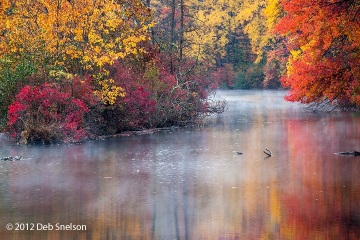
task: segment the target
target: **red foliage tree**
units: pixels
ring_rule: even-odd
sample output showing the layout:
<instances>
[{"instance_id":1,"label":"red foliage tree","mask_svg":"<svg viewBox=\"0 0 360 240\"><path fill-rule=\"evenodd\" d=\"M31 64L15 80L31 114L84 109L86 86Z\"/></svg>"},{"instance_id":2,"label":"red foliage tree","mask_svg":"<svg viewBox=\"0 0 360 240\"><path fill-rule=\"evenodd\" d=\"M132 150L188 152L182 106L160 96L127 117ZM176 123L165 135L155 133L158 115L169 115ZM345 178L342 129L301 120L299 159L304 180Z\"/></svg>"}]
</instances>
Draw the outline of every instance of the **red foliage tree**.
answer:
<instances>
[{"instance_id":1,"label":"red foliage tree","mask_svg":"<svg viewBox=\"0 0 360 240\"><path fill-rule=\"evenodd\" d=\"M360 7L357 1L335 0L283 0L281 2L286 14L275 28L276 31L287 38L286 44L288 49L291 53L287 64L287 75L282 78L282 82L284 86L290 88L290 93L285 99L292 101L300 101L305 103L322 101L326 99L335 102L346 105L352 104L360 105Z\"/></svg>"},{"instance_id":2,"label":"red foliage tree","mask_svg":"<svg viewBox=\"0 0 360 240\"><path fill-rule=\"evenodd\" d=\"M132 67L125 64L121 64L120 62L116 62L113 67L114 74L114 78L115 82L119 84L125 90L126 94L124 98L118 100L117 105L121 113L118 118L112 120L118 121L117 130L126 129L136 129L140 128L149 127L147 123L154 109L155 102L151 97L149 86L148 86L142 81L143 77L141 74Z\"/></svg>"},{"instance_id":3,"label":"red foliage tree","mask_svg":"<svg viewBox=\"0 0 360 240\"><path fill-rule=\"evenodd\" d=\"M236 74L233 68L232 64L224 64L224 66L217 69L215 73L213 75L215 81L218 85L219 86L224 86L230 88L234 88L235 80L235 76Z\"/></svg>"},{"instance_id":4,"label":"red foliage tree","mask_svg":"<svg viewBox=\"0 0 360 240\"><path fill-rule=\"evenodd\" d=\"M264 70L264 73L265 77L263 83L265 87L270 88L280 88L281 84L279 78L279 76L283 76L286 71L286 63L289 56L289 54L285 45L285 39L277 36L274 40L273 45L272 43L271 49L268 50L266 56L267 60L263 70Z\"/></svg>"}]
</instances>

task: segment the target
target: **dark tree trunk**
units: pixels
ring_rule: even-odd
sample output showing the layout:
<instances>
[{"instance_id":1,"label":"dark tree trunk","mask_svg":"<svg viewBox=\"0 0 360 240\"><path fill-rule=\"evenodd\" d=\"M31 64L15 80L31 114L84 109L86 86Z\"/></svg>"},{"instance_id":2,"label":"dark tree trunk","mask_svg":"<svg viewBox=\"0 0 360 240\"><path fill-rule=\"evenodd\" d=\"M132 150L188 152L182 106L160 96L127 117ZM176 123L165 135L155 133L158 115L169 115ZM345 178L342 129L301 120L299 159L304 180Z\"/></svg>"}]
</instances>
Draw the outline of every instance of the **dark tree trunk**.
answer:
<instances>
[{"instance_id":1,"label":"dark tree trunk","mask_svg":"<svg viewBox=\"0 0 360 240\"><path fill-rule=\"evenodd\" d=\"M174 72L173 55L173 50L175 38L175 15L176 1L174 0L172 0L171 7L172 11L171 12L171 23L170 36L170 40L169 44L170 44L169 48L170 52L170 73L173 74Z\"/></svg>"}]
</instances>

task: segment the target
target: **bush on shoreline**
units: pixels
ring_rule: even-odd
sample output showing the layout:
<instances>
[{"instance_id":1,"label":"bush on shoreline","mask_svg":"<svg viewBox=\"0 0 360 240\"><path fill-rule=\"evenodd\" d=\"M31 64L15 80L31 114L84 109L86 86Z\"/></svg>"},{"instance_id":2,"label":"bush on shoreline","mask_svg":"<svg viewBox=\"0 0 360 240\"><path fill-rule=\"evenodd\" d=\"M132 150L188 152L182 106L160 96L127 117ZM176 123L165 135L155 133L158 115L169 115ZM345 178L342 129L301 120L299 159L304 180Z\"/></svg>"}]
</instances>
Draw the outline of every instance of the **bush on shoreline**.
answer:
<instances>
[{"instance_id":1,"label":"bush on shoreline","mask_svg":"<svg viewBox=\"0 0 360 240\"><path fill-rule=\"evenodd\" d=\"M45 83L38 86L33 86L27 85L21 89L19 93L16 95L15 100L9 107L8 114L8 129L11 135L21 143L25 144L41 142L46 144L60 142L73 142L80 141L87 138L90 135L86 129L85 120L85 115L90 111L90 107L94 106L98 101L93 92L90 82L90 78L82 79L75 77L70 84L65 81L61 83Z\"/></svg>"},{"instance_id":2,"label":"bush on shoreline","mask_svg":"<svg viewBox=\"0 0 360 240\"><path fill-rule=\"evenodd\" d=\"M110 135L120 133L123 131L140 130L152 128L159 128L173 126L183 126L190 123L194 123L200 116L209 112L207 100L208 94L213 90L209 81L199 74L201 71L196 70L180 79L170 72L166 66L166 58L157 52L147 56L145 63L135 59L128 59L128 61L116 61L113 65L109 67L110 76L114 83L124 89L125 96L117 99L115 103L111 105L103 105L93 109L88 115L88 120L91 130L94 135ZM185 68L189 66L184 65L180 67Z\"/></svg>"},{"instance_id":3,"label":"bush on shoreline","mask_svg":"<svg viewBox=\"0 0 360 240\"><path fill-rule=\"evenodd\" d=\"M39 143L48 144L60 142L77 142L99 136L117 134L123 131L136 130L174 126L182 126L194 122L202 115L210 112L207 100L208 94L212 90L210 82L203 76L199 70L195 70L189 74L180 78L170 73L166 66L165 60L157 53L150 56L144 63L130 58L126 61L116 61L112 66L107 66L112 83L122 89L124 95L117 97L113 104L101 102L101 96L97 95L100 86L88 76L79 77L60 71L52 71L48 73L41 71L30 76L28 82L16 95L7 112L8 123L7 129L10 133L19 143L26 144ZM183 64L183 68L190 67Z\"/></svg>"}]
</instances>

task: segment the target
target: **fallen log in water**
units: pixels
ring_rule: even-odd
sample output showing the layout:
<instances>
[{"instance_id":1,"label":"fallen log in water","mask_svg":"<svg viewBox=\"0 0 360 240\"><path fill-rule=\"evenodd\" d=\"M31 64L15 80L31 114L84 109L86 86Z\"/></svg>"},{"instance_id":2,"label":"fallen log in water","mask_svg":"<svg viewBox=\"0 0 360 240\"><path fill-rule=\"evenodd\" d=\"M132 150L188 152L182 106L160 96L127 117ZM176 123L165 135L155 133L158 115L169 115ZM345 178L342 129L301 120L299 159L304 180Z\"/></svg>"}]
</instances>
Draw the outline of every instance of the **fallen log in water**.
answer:
<instances>
[{"instance_id":1,"label":"fallen log in water","mask_svg":"<svg viewBox=\"0 0 360 240\"><path fill-rule=\"evenodd\" d=\"M356 156L360 156L360 152L358 151L354 151L352 152L341 152L333 153L339 155Z\"/></svg>"}]
</instances>

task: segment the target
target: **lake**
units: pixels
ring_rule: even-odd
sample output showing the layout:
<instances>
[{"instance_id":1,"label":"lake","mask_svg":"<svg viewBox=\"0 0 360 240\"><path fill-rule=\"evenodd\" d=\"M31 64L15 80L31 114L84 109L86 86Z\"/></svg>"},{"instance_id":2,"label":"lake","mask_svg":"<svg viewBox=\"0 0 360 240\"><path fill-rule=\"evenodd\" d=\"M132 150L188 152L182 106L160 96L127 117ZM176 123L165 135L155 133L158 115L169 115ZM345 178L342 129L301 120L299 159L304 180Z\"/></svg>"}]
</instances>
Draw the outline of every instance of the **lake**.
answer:
<instances>
[{"instance_id":1,"label":"lake","mask_svg":"<svg viewBox=\"0 0 360 240\"><path fill-rule=\"evenodd\" d=\"M27 158L22 161L0 161L0 239L195 239L227 239L360 239L360 157L334 155L335 152L360 150L360 115L353 113L327 113L315 114L307 112L302 105L283 101L284 91L263 91L223 90L216 94L229 102L226 113L208 118L205 126L170 130L148 135L114 138L101 141L90 141L82 144L42 146L19 146L3 137L0 141L0 157L21 155ZM273 154L270 158L263 152L268 148Z\"/></svg>"}]
</instances>

